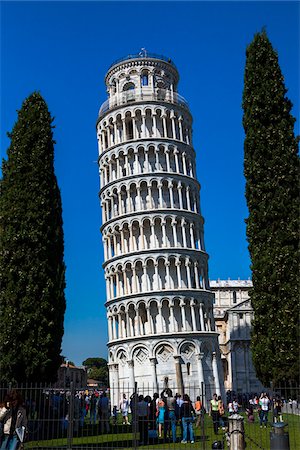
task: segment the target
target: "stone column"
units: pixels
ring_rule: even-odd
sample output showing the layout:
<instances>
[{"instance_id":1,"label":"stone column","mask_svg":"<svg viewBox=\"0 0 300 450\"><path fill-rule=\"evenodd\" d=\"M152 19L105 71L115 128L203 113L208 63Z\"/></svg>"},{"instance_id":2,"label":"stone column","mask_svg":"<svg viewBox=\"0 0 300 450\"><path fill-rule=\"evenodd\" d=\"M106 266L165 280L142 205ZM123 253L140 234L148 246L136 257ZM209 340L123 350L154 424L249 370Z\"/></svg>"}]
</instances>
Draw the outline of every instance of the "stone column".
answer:
<instances>
[{"instance_id":1,"label":"stone column","mask_svg":"<svg viewBox=\"0 0 300 450\"><path fill-rule=\"evenodd\" d=\"M177 388L177 392L183 395L184 391L183 379L182 375L181 364L181 357L178 355L176 355L175 357L174 355L175 365L176 382Z\"/></svg>"},{"instance_id":2,"label":"stone column","mask_svg":"<svg viewBox=\"0 0 300 450\"><path fill-rule=\"evenodd\" d=\"M130 321L129 312L127 309L126 314L126 338L131 337L131 330Z\"/></svg>"},{"instance_id":3,"label":"stone column","mask_svg":"<svg viewBox=\"0 0 300 450\"><path fill-rule=\"evenodd\" d=\"M191 187L187 186L186 191L187 207L187 208L190 212L191 209L190 198L190 188Z\"/></svg>"},{"instance_id":4,"label":"stone column","mask_svg":"<svg viewBox=\"0 0 300 450\"><path fill-rule=\"evenodd\" d=\"M186 230L186 223L188 223L184 220L186 219L182 219L181 224L183 240L183 247L185 248L187 247Z\"/></svg>"},{"instance_id":5,"label":"stone column","mask_svg":"<svg viewBox=\"0 0 300 450\"><path fill-rule=\"evenodd\" d=\"M206 331L205 328L204 317L203 308L203 304L201 301L199 304L199 313L200 317L201 331Z\"/></svg>"},{"instance_id":6,"label":"stone column","mask_svg":"<svg viewBox=\"0 0 300 450\"><path fill-rule=\"evenodd\" d=\"M192 224L190 224L190 234L191 242L191 246L193 249L197 247L195 247L194 232L193 234L194 225Z\"/></svg>"},{"instance_id":7,"label":"stone column","mask_svg":"<svg viewBox=\"0 0 300 450\"><path fill-rule=\"evenodd\" d=\"M230 448L236 450L244 450L245 448L244 427L244 418L238 414L233 414L228 418L229 420L229 426L230 444Z\"/></svg>"},{"instance_id":8,"label":"stone column","mask_svg":"<svg viewBox=\"0 0 300 450\"><path fill-rule=\"evenodd\" d=\"M186 331L186 321L185 308L185 304L184 300L180 300L181 315L182 321L182 325L183 331Z\"/></svg>"},{"instance_id":9,"label":"stone column","mask_svg":"<svg viewBox=\"0 0 300 450\"><path fill-rule=\"evenodd\" d=\"M185 260L185 264L187 272L187 286L188 284L187 288L190 289L192 288L191 283L190 265L190 263L189 258L186 258Z\"/></svg>"},{"instance_id":10,"label":"stone column","mask_svg":"<svg viewBox=\"0 0 300 450\"><path fill-rule=\"evenodd\" d=\"M123 335L123 331L122 318L121 313L119 313L117 314L118 320L118 338L120 339L124 337Z\"/></svg>"},{"instance_id":11,"label":"stone column","mask_svg":"<svg viewBox=\"0 0 300 450\"><path fill-rule=\"evenodd\" d=\"M181 268L180 270L180 267L181 265L179 260L177 258L175 262L177 273L177 280L178 288L181 289L182 287Z\"/></svg>"},{"instance_id":12,"label":"stone column","mask_svg":"<svg viewBox=\"0 0 300 450\"><path fill-rule=\"evenodd\" d=\"M176 132L175 123L175 119L174 112L172 116L171 115L172 129L172 139L175 140L176 138Z\"/></svg>"},{"instance_id":13,"label":"stone column","mask_svg":"<svg viewBox=\"0 0 300 450\"><path fill-rule=\"evenodd\" d=\"M153 290L156 286L156 289L162 289L161 281L158 270L158 264L156 260L154 263L154 271L155 269L154 278L154 283Z\"/></svg>"},{"instance_id":14,"label":"stone column","mask_svg":"<svg viewBox=\"0 0 300 450\"><path fill-rule=\"evenodd\" d=\"M113 338L114 340L117 339L117 335L116 324L116 317L114 313L112 317L113 321Z\"/></svg>"},{"instance_id":15,"label":"stone column","mask_svg":"<svg viewBox=\"0 0 300 450\"><path fill-rule=\"evenodd\" d=\"M201 389L201 383L203 382L204 384L204 376L202 360L204 356L204 353L200 353L196 355L197 359L197 365L199 382L199 386ZM205 390L204 388L203 402L203 406L207 405L206 404L205 394Z\"/></svg>"},{"instance_id":16,"label":"stone column","mask_svg":"<svg viewBox=\"0 0 300 450\"><path fill-rule=\"evenodd\" d=\"M129 167L128 154L126 154L128 153L124 154L125 166L126 176L130 175L129 174Z\"/></svg>"},{"instance_id":17,"label":"stone column","mask_svg":"<svg viewBox=\"0 0 300 450\"><path fill-rule=\"evenodd\" d=\"M147 186L149 201L149 207L152 208L153 208L152 195L151 186L150 184L148 185Z\"/></svg>"},{"instance_id":18,"label":"stone column","mask_svg":"<svg viewBox=\"0 0 300 450\"><path fill-rule=\"evenodd\" d=\"M235 353L234 342L231 342L230 344L230 348L231 366L232 386L231 390L235 391L237 390L237 386L236 371L236 362Z\"/></svg>"},{"instance_id":19,"label":"stone column","mask_svg":"<svg viewBox=\"0 0 300 450\"><path fill-rule=\"evenodd\" d=\"M195 262L194 265L195 279L196 285L196 289L199 289L199 281L198 266L198 262Z\"/></svg>"},{"instance_id":20,"label":"stone column","mask_svg":"<svg viewBox=\"0 0 300 450\"><path fill-rule=\"evenodd\" d=\"M136 187L137 193L137 201L138 209L141 210L142 210L142 203L141 199L140 186L138 186Z\"/></svg>"},{"instance_id":21,"label":"stone column","mask_svg":"<svg viewBox=\"0 0 300 450\"><path fill-rule=\"evenodd\" d=\"M166 247L167 246L166 235L166 222L163 218L162 223L162 229L163 243L163 247Z\"/></svg>"},{"instance_id":22,"label":"stone column","mask_svg":"<svg viewBox=\"0 0 300 450\"><path fill-rule=\"evenodd\" d=\"M171 224L172 226L173 237L174 243L174 247L177 247L178 245L177 237L176 222L175 220L172 220Z\"/></svg>"},{"instance_id":23,"label":"stone column","mask_svg":"<svg viewBox=\"0 0 300 450\"><path fill-rule=\"evenodd\" d=\"M125 212L129 213L127 212L132 212L131 198L130 191L130 187L128 187L127 192L127 211Z\"/></svg>"},{"instance_id":24,"label":"stone column","mask_svg":"<svg viewBox=\"0 0 300 450\"><path fill-rule=\"evenodd\" d=\"M120 284L119 277L119 273L118 270L115 274L116 278L116 297L119 297L120 295Z\"/></svg>"},{"instance_id":25,"label":"stone column","mask_svg":"<svg viewBox=\"0 0 300 450\"><path fill-rule=\"evenodd\" d=\"M167 171L169 172L171 171L170 166L170 154L169 156L170 151L167 147L165 150L166 159Z\"/></svg>"},{"instance_id":26,"label":"stone column","mask_svg":"<svg viewBox=\"0 0 300 450\"><path fill-rule=\"evenodd\" d=\"M196 319L195 314L195 300L192 300L190 304L191 308L192 323L193 331L197 331Z\"/></svg>"},{"instance_id":27,"label":"stone column","mask_svg":"<svg viewBox=\"0 0 300 450\"><path fill-rule=\"evenodd\" d=\"M136 140L137 138L136 122L136 118L134 117L132 117L133 134L133 139Z\"/></svg>"},{"instance_id":28,"label":"stone column","mask_svg":"<svg viewBox=\"0 0 300 450\"><path fill-rule=\"evenodd\" d=\"M142 131L141 136L142 138L146 138L146 118L145 114L142 114Z\"/></svg>"},{"instance_id":29,"label":"stone column","mask_svg":"<svg viewBox=\"0 0 300 450\"><path fill-rule=\"evenodd\" d=\"M174 203L173 188L173 184L171 181L168 185L170 197L170 203L171 209L174 209Z\"/></svg>"},{"instance_id":30,"label":"stone column","mask_svg":"<svg viewBox=\"0 0 300 450\"><path fill-rule=\"evenodd\" d=\"M149 158L148 151L149 150L145 149L145 160L146 172L150 172L149 163Z\"/></svg>"},{"instance_id":31,"label":"stone column","mask_svg":"<svg viewBox=\"0 0 300 450\"><path fill-rule=\"evenodd\" d=\"M110 299L113 299L115 297L114 294L114 277L112 276L110 276Z\"/></svg>"},{"instance_id":32,"label":"stone column","mask_svg":"<svg viewBox=\"0 0 300 450\"><path fill-rule=\"evenodd\" d=\"M172 299L170 302L170 318L171 332L175 332L176 331L175 328L176 328L175 325L174 308L174 302Z\"/></svg>"},{"instance_id":33,"label":"stone column","mask_svg":"<svg viewBox=\"0 0 300 450\"><path fill-rule=\"evenodd\" d=\"M106 275L105 277L106 283L106 294L107 300L110 300L111 299L110 294L110 284L109 279Z\"/></svg>"},{"instance_id":34,"label":"stone column","mask_svg":"<svg viewBox=\"0 0 300 450\"><path fill-rule=\"evenodd\" d=\"M146 308L147 320L149 328L148 333L149 335L149 333L153 334L152 324L150 310L150 308L147 304Z\"/></svg>"},{"instance_id":35,"label":"stone column","mask_svg":"<svg viewBox=\"0 0 300 450\"><path fill-rule=\"evenodd\" d=\"M159 165L160 167L159 160L159 152L158 148L155 148L154 152L155 154L155 167L158 172L160 168Z\"/></svg>"},{"instance_id":36,"label":"stone column","mask_svg":"<svg viewBox=\"0 0 300 450\"><path fill-rule=\"evenodd\" d=\"M180 116L178 120L179 124L179 130L180 140L183 141L184 141L183 138L182 121L184 119Z\"/></svg>"},{"instance_id":37,"label":"stone column","mask_svg":"<svg viewBox=\"0 0 300 450\"><path fill-rule=\"evenodd\" d=\"M178 191L179 201L179 205L180 209L183 209L183 205L182 192L182 186L180 182L178 184Z\"/></svg>"},{"instance_id":38,"label":"stone column","mask_svg":"<svg viewBox=\"0 0 300 450\"><path fill-rule=\"evenodd\" d=\"M219 396L221 393L220 385L219 374L218 370L216 353L214 351L212 354L212 364L213 374L215 381L216 394Z\"/></svg>"},{"instance_id":39,"label":"stone column","mask_svg":"<svg viewBox=\"0 0 300 450\"><path fill-rule=\"evenodd\" d=\"M159 207L162 208L163 208L163 196L162 189L162 185L159 181L158 185L159 195Z\"/></svg>"},{"instance_id":40,"label":"stone column","mask_svg":"<svg viewBox=\"0 0 300 450\"><path fill-rule=\"evenodd\" d=\"M157 375L156 370L156 366L157 362L155 357L150 357L149 360L150 360L151 374L152 381L153 393L156 392L158 392Z\"/></svg>"},{"instance_id":41,"label":"stone column","mask_svg":"<svg viewBox=\"0 0 300 450\"><path fill-rule=\"evenodd\" d=\"M132 288L133 292L131 293L137 293L137 285L136 272L135 265L132 270L133 270L132 284Z\"/></svg>"},{"instance_id":42,"label":"stone column","mask_svg":"<svg viewBox=\"0 0 300 450\"><path fill-rule=\"evenodd\" d=\"M109 363L108 366L109 372L111 399L111 405L112 407L119 404L119 383L118 368L118 364L113 363Z\"/></svg>"},{"instance_id":43,"label":"stone column","mask_svg":"<svg viewBox=\"0 0 300 450\"><path fill-rule=\"evenodd\" d=\"M112 339L112 319L111 315L108 315L108 338L110 342Z\"/></svg>"},{"instance_id":44,"label":"stone column","mask_svg":"<svg viewBox=\"0 0 300 450\"><path fill-rule=\"evenodd\" d=\"M183 165L183 169L184 175L187 175L186 159L186 154L184 151L182 154Z\"/></svg>"},{"instance_id":45,"label":"stone column","mask_svg":"<svg viewBox=\"0 0 300 450\"><path fill-rule=\"evenodd\" d=\"M247 392L250 392L250 366L249 349L249 344L248 346L246 342L244 346L245 356L245 363L246 381L246 386Z\"/></svg>"},{"instance_id":46,"label":"stone column","mask_svg":"<svg viewBox=\"0 0 300 450\"><path fill-rule=\"evenodd\" d=\"M162 137L166 138L168 137L167 134L167 128L166 119L166 115L164 115L162 116L163 122L163 132L164 136Z\"/></svg>"},{"instance_id":47,"label":"stone column","mask_svg":"<svg viewBox=\"0 0 300 450\"><path fill-rule=\"evenodd\" d=\"M140 234L141 246L141 250L144 250L145 249L144 234L143 224L144 223L140 224Z\"/></svg>"},{"instance_id":48,"label":"stone column","mask_svg":"<svg viewBox=\"0 0 300 450\"><path fill-rule=\"evenodd\" d=\"M113 237L114 252L114 256L117 256L118 254L117 242L115 233L114 232Z\"/></svg>"},{"instance_id":49,"label":"stone column","mask_svg":"<svg viewBox=\"0 0 300 450\"><path fill-rule=\"evenodd\" d=\"M139 173L139 165L138 156L138 152L137 149L134 153L134 159L135 157L134 164L134 173L137 174Z\"/></svg>"},{"instance_id":50,"label":"stone column","mask_svg":"<svg viewBox=\"0 0 300 450\"><path fill-rule=\"evenodd\" d=\"M174 153L175 158L175 162L176 172L179 173L180 173L179 168L178 154L179 152L177 148L175 148Z\"/></svg>"},{"instance_id":51,"label":"stone column","mask_svg":"<svg viewBox=\"0 0 300 450\"><path fill-rule=\"evenodd\" d=\"M119 138L118 131L117 122L116 119L113 123L114 127L114 144L118 144L119 142Z\"/></svg>"},{"instance_id":52,"label":"stone column","mask_svg":"<svg viewBox=\"0 0 300 450\"><path fill-rule=\"evenodd\" d=\"M154 124L154 137L156 138L158 137L158 133L157 120L157 115L155 114L153 114Z\"/></svg>"},{"instance_id":53,"label":"stone column","mask_svg":"<svg viewBox=\"0 0 300 450\"><path fill-rule=\"evenodd\" d=\"M165 288L167 289L171 289L170 280L170 263L168 260L165 264L166 270L166 283Z\"/></svg>"},{"instance_id":54,"label":"stone column","mask_svg":"<svg viewBox=\"0 0 300 450\"><path fill-rule=\"evenodd\" d=\"M143 289L146 289L144 290L149 291L149 287L148 280L146 264L144 264L142 265L143 269Z\"/></svg>"},{"instance_id":55,"label":"stone column","mask_svg":"<svg viewBox=\"0 0 300 450\"><path fill-rule=\"evenodd\" d=\"M159 303L158 308L159 313L158 315L160 320L161 330L162 334L165 330L164 329L163 319L162 312L162 305L160 304Z\"/></svg>"},{"instance_id":56,"label":"stone column","mask_svg":"<svg viewBox=\"0 0 300 450\"><path fill-rule=\"evenodd\" d=\"M132 360L128 360L127 362L128 366L129 384L129 389L132 393L133 392L135 383L134 368L134 361Z\"/></svg>"}]
</instances>

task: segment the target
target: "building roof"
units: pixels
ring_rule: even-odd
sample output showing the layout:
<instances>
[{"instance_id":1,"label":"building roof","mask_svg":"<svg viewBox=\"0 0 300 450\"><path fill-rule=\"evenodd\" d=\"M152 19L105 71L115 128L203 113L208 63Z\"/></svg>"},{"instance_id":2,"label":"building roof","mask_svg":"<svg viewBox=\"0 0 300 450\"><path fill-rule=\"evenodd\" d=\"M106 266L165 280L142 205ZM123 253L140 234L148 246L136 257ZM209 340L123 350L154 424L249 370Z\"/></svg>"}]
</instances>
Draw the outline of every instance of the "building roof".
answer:
<instances>
[{"instance_id":1,"label":"building roof","mask_svg":"<svg viewBox=\"0 0 300 450\"><path fill-rule=\"evenodd\" d=\"M215 280L210 280L210 287L213 288L249 288L253 287L253 284L251 279L245 280L237 279L239 280L231 280L230 278L227 280L219 280L221 279Z\"/></svg>"}]
</instances>

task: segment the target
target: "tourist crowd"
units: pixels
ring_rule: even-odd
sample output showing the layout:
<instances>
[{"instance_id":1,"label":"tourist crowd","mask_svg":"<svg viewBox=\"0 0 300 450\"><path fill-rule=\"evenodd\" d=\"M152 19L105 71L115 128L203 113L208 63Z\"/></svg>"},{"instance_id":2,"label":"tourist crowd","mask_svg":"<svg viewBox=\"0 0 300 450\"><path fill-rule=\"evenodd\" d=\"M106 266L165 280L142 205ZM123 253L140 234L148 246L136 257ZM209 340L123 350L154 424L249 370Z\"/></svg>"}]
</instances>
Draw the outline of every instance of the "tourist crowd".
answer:
<instances>
[{"instance_id":1,"label":"tourist crowd","mask_svg":"<svg viewBox=\"0 0 300 450\"><path fill-rule=\"evenodd\" d=\"M0 404L0 450L16 450L27 435L27 417L29 421L42 420L46 423L47 419L58 423L58 431L66 431L70 425L71 416L74 434L78 432L85 425L99 425L99 432L106 434L117 430L111 426L122 425L132 425L132 430L139 438L140 444L161 439L175 443L178 437L182 443L195 443L195 428L204 427L204 415L208 413L212 420L214 432L217 436L220 429L227 430L228 424L228 417L245 410L249 423L259 421L261 427L267 427L270 410L274 422L283 421L282 412L284 401L278 394L271 398L264 392L259 395L237 395L233 392L227 392L225 404L220 396L214 395L208 403L209 407L207 412L199 396L193 402L187 394L173 394L171 388L165 388L160 394L156 393L152 396L133 393L129 399L124 393L118 405L110 405L109 391L91 390L76 391L75 395L71 398L71 392L63 390L43 391L39 397L27 399L24 403L18 391L12 391L5 396L4 402ZM295 405L291 400L289 404Z\"/></svg>"}]
</instances>

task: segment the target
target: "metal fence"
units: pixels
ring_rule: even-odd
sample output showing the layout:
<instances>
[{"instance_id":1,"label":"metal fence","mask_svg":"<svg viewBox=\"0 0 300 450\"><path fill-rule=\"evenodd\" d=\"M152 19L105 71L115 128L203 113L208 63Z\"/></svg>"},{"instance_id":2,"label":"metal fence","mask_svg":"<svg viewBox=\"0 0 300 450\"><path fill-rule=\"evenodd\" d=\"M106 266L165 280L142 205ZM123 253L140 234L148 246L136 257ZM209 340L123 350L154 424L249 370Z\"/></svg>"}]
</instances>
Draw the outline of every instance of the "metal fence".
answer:
<instances>
[{"instance_id":1,"label":"metal fence","mask_svg":"<svg viewBox=\"0 0 300 450\"><path fill-rule=\"evenodd\" d=\"M130 404L128 411L121 411L120 406L111 404L111 399L116 397L111 388L104 391L85 387L77 388L71 386L58 388L54 386L30 385L20 385L15 387L22 396L28 419L28 433L23 449L69 449L146 449L183 449L196 448L204 450L210 450L217 440L219 448L229 449L230 437L228 431L228 411L227 406L234 397L237 401L239 412L244 418L244 437L248 449L270 449L270 433L275 419L274 414L273 401L271 401L266 424L260 425L260 412L255 405L252 422L247 415L250 398L254 398L254 393L240 393L228 392L223 400L225 404L225 415L218 418L218 424L214 423L208 409L209 401L213 388L209 386L185 386L185 393L190 395L193 406L199 395L203 405L202 412L191 420L184 420L180 415L180 408L176 407L175 414L170 413L165 407L164 418L157 416L157 403L153 398L153 389L143 386L130 387L126 386L118 387L118 394L121 398L125 395ZM299 449L300 442L299 390L294 388L293 399L289 397L290 390L285 388L272 391L271 397L281 398L283 402L282 418L275 418L285 422L289 433L290 449ZM1 386L0 391L1 402L12 386ZM143 396L147 404L146 416L139 402ZM187 431L186 443L181 443L184 439L184 427ZM173 388L172 398L178 391Z\"/></svg>"}]
</instances>

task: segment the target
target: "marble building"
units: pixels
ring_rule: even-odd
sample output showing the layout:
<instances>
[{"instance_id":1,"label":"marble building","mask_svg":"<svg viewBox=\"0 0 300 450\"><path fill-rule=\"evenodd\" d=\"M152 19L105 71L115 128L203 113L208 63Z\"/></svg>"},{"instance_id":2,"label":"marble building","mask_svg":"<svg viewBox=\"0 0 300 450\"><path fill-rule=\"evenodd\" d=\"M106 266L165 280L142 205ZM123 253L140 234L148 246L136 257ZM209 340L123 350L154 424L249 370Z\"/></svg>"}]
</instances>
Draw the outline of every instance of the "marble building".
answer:
<instances>
[{"instance_id":1,"label":"marble building","mask_svg":"<svg viewBox=\"0 0 300 450\"><path fill-rule=\"evenodd\" d=\"M213 315L213 294L210 289L208 275L208 256L205 250L203 223L199 201L200 185L196 177L195 154L192 141L192 117L187 102L177 91L179 75L174 63L167 58L143 52L128 56L112 64L105 77L108 98L101 106L97 122L97 133L99 153L100 190L99 194L102 210L102 231L105 260L103 264L106 282L106 303L108 326L109 373L113 404L117 404L122 393L132 393L136 381L138 388L152 394L167 385L178 392L187 392L194 396L199 394L202 382L208 399L215 392L223 394L224 386L217 332Z\"/></svg>"},{"instance_id":2,"label":"marble building","mask_svg":"<svg viewBox=\"0 0 300 450\"><path fill-rule=\"evenodd\" d=\"M254 313L249 298L249 291L252 287L252 280L210 280L210 286L215 295L214 308L214 314L216 329L219 333L219 341L224 377L224 382L225 390L232 390L236 392L259 392L264 388L256 376L255 370L253 366L250 347L250 338L251 324Z\"/></svg>"}]
</instances>

